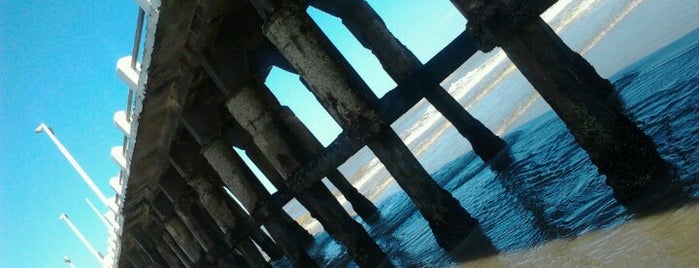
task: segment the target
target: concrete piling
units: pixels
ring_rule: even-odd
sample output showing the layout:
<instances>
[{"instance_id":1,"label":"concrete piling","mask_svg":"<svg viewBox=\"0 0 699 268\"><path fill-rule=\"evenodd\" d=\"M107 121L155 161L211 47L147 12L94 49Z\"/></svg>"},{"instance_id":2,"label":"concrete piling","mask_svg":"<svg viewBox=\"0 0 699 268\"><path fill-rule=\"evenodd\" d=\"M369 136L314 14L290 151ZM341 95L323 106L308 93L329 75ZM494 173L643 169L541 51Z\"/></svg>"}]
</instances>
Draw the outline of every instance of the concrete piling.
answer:
<instances>
[{"instance_id":1,"label":"concrete piling","mask_svg":"<svg viewBox=\"0 0 699 268\"><path fill-rule=\"evenodd\" d=\"M370 223L376 221L378 210L375 205L358 191L352 184L348 182L344 175L339 170L335 169L326 175L328 179L342 194L348 201L357 214L365 221ZM301 153L306 157L305 161L312 159L320 153L323 147L321 143L289 108L284 105L281 110L282 116L284 120L289 126L291 132L290 134L295 136L300 142L303 149Z\"/></svg>"},{"instance_id":2,"label":"concrete piling","mask_svg":"<svg viewBox=\"0 0 699 268\"><path fill-rule=\"evenodd\" d=\"M660 157L652 141L624 114L614 89L586 60L566 46L538 16L557 0L532 1L514 0L451 0L468 20L467 29L424 65L389 30L378 14L363 0L282 0L200 1L161 1L152 24L158 31L145 34L152 45L143 56L143 83L139 83L129 137L125 144L128 167L123 205L123 236L120 267L270 267L260 248L273 261L285 256L293 267L315 267L319 264L305 251L315 238L282 208L294 198L341 244L360 267L392 266L388 256L366 230L350 216L321 180L328 177L366 223L382 224L377 207L357 190L337 168L363 147L368 146L413 202L432 231L438 245L448 251L460 248L464 239L482 248L493 247L486 238L473 240L480 225L453 196L433 180L390 126L424 97L471 143L475 153L485 162L493 160L507 144L466 111L439 83L479 49L487 51L499 45L560 117L601 173L605 174L617 200L626 203L643 194L665 176L669 166ZM379 100L305 11L308 4L340 18L357 40L373 53L398 86ZM289 107L284 107L264 83L273 65L298 74L302 82L342 128L342 133L325 148ZM241 148L278 191L270 193L233 147Z\"/></svg>"},{"instance_id":3,"label":"concrete piling","mask_svg":"<svg viewBox=\"0 0 699 268\"><path fill-rule=\"evenodd\" d=\"M165 238L170 237L173 242L179 247L189 260L190 263L194 266L205 265L206 261L206 252L202 246L194 237L190 230L186 228L175 212L172 204L164 194L159 194L152 201L153 210L161 220L164 228L167 232Z\"/></svg>"},{"instance_id":4,"label":"concrete piling","mask_svg":"<svg viewBox=\"0 0 699 268\"><path fill-rule=\"evenodd\" d=\"M164 230L164 225L163 227L160 223L157 228L163 229L163 232L161 232L161 237L164 242L170 249L175 255L178 259L182 267L190 268L194 267L194 265L189 258L185 253L180 246L167 231Z\"/></svg>"},{"instance_id":5,"label":"concrete piling","mask_svg":"<svg viewBox=\"0 0 699 268\"><path fill-rule=\"evenodd\" d=\"M270 93L260 81L255 85L241 87L235 95L228 100L226 104L229 110L238 122L246 122L240 125L252 135L254 141L265 156L282 176L289 178L301 164L302 156L298 155L300 145L297 140L288 140L289 137L280 134L289 132L289 128L278 113L281 107L271 95L265 95ZM327 232L345 246L350 254L360 266L376 266L382 264L387 257L364 229L348 215L327 188L321 183L317 183L305 192L298 192L292 187L288 187L293 191L296 198L323 226Z\"/></svg>"},{"instance_id":6,"label":"concrete piling","mask_svg":"<svg viewBox=\"0 0 699 268\"><path fill-rule=\"evenodd\" d=\"M258 74L249 72L248 66L232 68L223 63L232 61L240 61L240 56L244 57L244 53L240 51L230 50L239 46L227 44L216 49L220 54L210 57L199 55L200 64L219 89L228 99L224 105L239 124L253 137L253 141L263 155L286 181L302 163L304 157L297 152L303 150L298 139L282 134L290 132L289 127L279 114L281 106L259 78ZM331 193L322 183L318 182L307 189L295 189L286 185L292 191L294 196L323 226L330 235L344 245L348 252L360 266L375 266L386 264L386 256L376 243L361 226L350 217ZM250 76L239 81L231 78L237 77L245 77Z\"/></svg>"},{"instance_id":7,"label":"concrete piling","mask_svg":"<svg viewBox=\"0 0 699 268\"><path fill-rule=\"evenodd\" d=\"M168 244L164 242L162 236L158 236L159 232L155 232L151 233L148 233L148 236L155 246L157 251L158 251L165 261L168 267L188 267L181 260L177 254Z\"/></svg>"},{"instance_id":8,"label":"concrete piling","mask_svg":"<svg viewBox=\"0 0 699 268\"><path fill-rule=\"evenodd\" d=\"M240 260L240 257L230 256L230 252L234 252L234 255L242 256L243 261L235 266L262 267L271 267L251 240L245 239L233 246L227 244L225 237L227 236L217 226L215 221L200 204L194 201L194 196L180 199L175 206L175 211L182 221L183 224L193 233L195 238L201 243L211 259L211 261L220 265L231 260L228 259L236 260Z\"/></svg>"},{"instance_id":9,"label":"concrete piling","mask_svg":"<svg viewBox=\"0 0 699 268\"><path fill-rule=\"evenodd\" d=\"M179 223L175 221L176 232L182 233L182 226L185 226L207 254L207 262L218 262L223 263L234 262L238 257L230 255L237 251L245 260L249 266L258 267L268 267L269 265L252 242L248 239L244 239L233 245L229 244L226 238L231 235L224 233L218 225L217 219L207 212L197 200L196 193L185 184L184 180L173 172L171 172L167 183L161 184L163 191L167 192L168 199L173 198L168 205L166 200L164 206L173 206L175 215L179 218ZM188 189L182 192L182 188ZM175 189L181 189L176 192Z\"/></svg>"},{"instance_id":10,"label":"concrete piling","mask_svg":"<svg viewBox=\"0 0 699 268\"><path fill-rule=\"evenodd\" d=\"M454 198L437 184L422 167L396 134L385 122L378 106L378 99L327 38L302 9L299 5L274 1L252 2L266 19L263 32L300 74L316 97L336 121L345 129L357 129L374 136L366 141L394 178L416 204L422 215L429 223L439 245L447 250L451 250L474 229L476 222Z\"/></svg>"},{"instance_id":11,"label":"concrete piling","mask_svg":"<svg viewBox=\"0 0 699 268\"><path fill-rule=\"evenodd\" d=\"M128 260L132 267L140 268L141 267L148 267L152 265L143 251L139 248L137 249L139 249L128 256ZM132 242L130 242L134 244L136 243Z\"/></svg>"},{"instance_id":12,"label":"concrete piling","mask_svg":"<svg viewBox=\"0 0 699 268\"><path fill-rule=\"evenodd\" d=\"M363 0L312 0L310 4L330 14L340 18L353 35L363 46L372 51L388 74L398 84L405 82L423 66L415 55L392 34L378 14ZM416 89L470 142L475 153L484 161L490 161L505 147L506 143L470 114L441 86L435 84L427 87L417 87Z\"/></svg>"},{"instance_id":13,"label":"concrete piling","mask_svg":"<svg viewBox=\"0 0 699 268\"><path fill-rule=\"evenodd\" d=\"M260 202L269 199L270 195L261 183L254 175L231 147L220 136L206 133L216 133L211 125L222 120L215 120L216 114L193 110L188 110L183 117L184 124L193 136L183 133L179 141L184 152L195 150L202 152L202 156L190 156L201 160L192 162L200 162L201 175L190 179L187 183L198 192L202 203L209 203L213 200L229 200L228 204L214 204L208 209L212 214L214 210L224 213L235 210L234 205L229 198L225 197L221 185L213 185L204 177L216 177L226 185L248 211L254 211ZM304 239L298 240L299 235L292 231L301 232L302 237L308 233L284 212L280 210L273 214L269 220L264 221L265 226L289 260L294 266L303 267L311 267L317 265L303 249L307 241ZM245 221L238 220L237 226L245 225ZM231 228L235 227L236 223L224 223ZM207 161L211 168L207 168L203 161ZM211 107L207 105L198 105L194 107ZM210 120L198 120L198 118L206 118ZM214 218L223 218L218 215ZM216 192L219 196L213 196ZM249 228L255 227L245 226ZM241 233L240 229L237 233Z\"/></svg>"},{"instance_id":14,"label":"concrete piling","mask_svg":"<svg viewBox=\"0 0 699 268\"><path fill-rule=\"evenodd\" d=\"M157 248L157 244L153 242L149 235L144 230L140 228L136 228L130 232L131 237L135 242L139 248L141 248L147 259L153 265L157 267L173 267L172 261L166 261L164 257L161 253ZM173 259L167 258L171 260Z\"/></svg>"},{"instance_id":15,"label":"concrete piling","mask_svg":"<svg viewBox=\"0 0 699 268\"><path fill-rule=\"evenodd\" d=\"M242 229L246 228L250 229L249 222L253 221L246 211L225 193L219 177L206 162L206 160L199 154L188 154L188 152L195 151L200 151L200 147L188 133L182 133L178 141L178 148L171 151L173 165L179 174L172 174L171 176L182 176L186 182L190 186L197 192L200 202L214 218L217 222L217 224L226 235L226 240L229 245L233 245L243 238L238 236ZM251 238L274 260L279 259L281 255L277 245L259 229L255 229L251 234ZM251 191L248 195L240 195L239 200L249 201L246 198L253 194ZM264 187L260 190L264 191Z\"/></svg>"},{"instance_id":16,"label":"concrete piling","mask_svg":"<svg viewBox=\"0 0 699 268\"><path fill-rule=\"evenodd\" d=\"M258 146L254 143L252 138L234 118L230 118L221 126L221 130L225 139L230 146L234 146L243 150L249 158L258 168L270 182L273 186L279 190L289 189L287 188L285 180L276 169L264 155Z\"/></svg>"},{"instance_id":17,"label":"concrete piling","mask_svg":"<svg viewBox=\"0 0 699 268\"><path fill-rule=\"evenodd\" d=\"M516 66L553 109L571 132L577 142L587 153L600 172L607 177L607 183L614 191L614 195L620 202L627 202L641 195L652 184L667 177L669 165L660 157L652 140L627 117L619 106L620 102L610 82L599 76L594 68L581 56L570 49L538 15L537 11L548 6L545 1L538 3L523 1L483 1L451 0L468 20L468 29L478 40L481 49L487 51L496 46L501 47Z\"/></svg>"},{"instance_id":18,"label":"concrete piling","mask_svg":"<svg viewBox=\"0 0 699 268\"><path fill-rule=\"evenodd\" d=\"M271 198L267 191L261 192L261 183L249 169L242 162L234 151L229 149L232 145L245 150L246 154L250 159L260 170L263 174L272 184L276 188L280 191L289 191L285 181L259 149L252 141L252 139L248 133L244 131L234 119L229 119L224 121L221 126L222 136L229 148L223 148L223 145L216 145L219 151L228 152L222 154L232 158L231 165L240 167L238 172L241 172L247 176L252 183L260 184L260 186L254 187L260 197L255 203L255 207L246 207L251 212L260 207L260 204ZM276 220L285 228L285 233L291 236L303 246L307 246L313 243L314 239L312 235L294 220L284 210L280 210L275 213ZM234 188L232 184L228 186Z\"/></svg>"}]
</instances>

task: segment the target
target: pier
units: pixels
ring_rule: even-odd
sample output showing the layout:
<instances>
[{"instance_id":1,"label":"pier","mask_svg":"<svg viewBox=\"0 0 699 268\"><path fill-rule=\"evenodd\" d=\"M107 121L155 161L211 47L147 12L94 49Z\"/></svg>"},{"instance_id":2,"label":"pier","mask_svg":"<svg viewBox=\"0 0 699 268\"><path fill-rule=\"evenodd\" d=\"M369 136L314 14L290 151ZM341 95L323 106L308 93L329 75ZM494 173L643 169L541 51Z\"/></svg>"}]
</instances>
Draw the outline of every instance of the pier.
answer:
<instances>
[{"instance_id":1,"label":"pier","mask_svg":"<svg viewBox=\"0 0 699 268\"><path fill-rule=\"evenodd\" d=\"M118 197L120 238L116 261L119 267L271 267L271 262L284 258L295 267L312 267L320 265L306 250L315 238L282 208L292 200L298 201L349 254L356 264L363 267L393 266L388 255L363 227L341 204L321 180L327 178L345 197L364 224L376 224L382 212L350 183L337 168L366 145L416 206L438 245L449 253L479 230L479 219L473 217L451 193L435 182L389 125L424 98L464 136L485 166L507 155L507 144L464 109L439 83L477 52L500 47L554 110L603 175L618 201L628 202L641 195L669 169L650 139L626 116L610 82L600 76L586 60L567 47L539 15L557 1L511 1L451 0L455 6L469 21L462 33L424 65L390 32L378 14L364 0L327 0L287 1L275 0L205 1L139 0L140 10L139 29L145 28L144 50L138 65L140 41L137 37L133 56L118 65L118 72L129 88L127 110L114 117L125 135L123 150L116 152L124 164L119 180L125 191ZM344 131L329 145L324 147L288 106L284 106L264 82L273 66L299 75L304 85ZM398 86L379 99L306 12L309 5L338 18L366 49L371 51ZM240 155L245 154L278 191L270 193ZM493 247L486 240L482 247Z\"/></svg>"}]
</instances>

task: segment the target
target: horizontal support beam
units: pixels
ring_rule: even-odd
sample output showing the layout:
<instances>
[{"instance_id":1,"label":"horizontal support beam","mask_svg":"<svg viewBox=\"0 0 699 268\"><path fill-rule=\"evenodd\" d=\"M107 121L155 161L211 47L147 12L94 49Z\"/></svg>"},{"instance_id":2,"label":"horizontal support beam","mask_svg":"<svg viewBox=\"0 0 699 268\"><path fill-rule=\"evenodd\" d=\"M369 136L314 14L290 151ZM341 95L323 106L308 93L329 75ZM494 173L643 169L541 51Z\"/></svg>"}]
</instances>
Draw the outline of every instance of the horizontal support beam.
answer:
<instances>
[{"instance_id":1,"label":"horizontal support beam","mask_svg":"<svg viewBox=\"0 0 699 268\"><path fill-rule=\"evenodd\" d=\"M478 51L474 38L465 30L451 42L447 46L415 72L407 79L403 81L395 88L384 95L380 101L382 109L386 117L386 121L392 123L405 113L424 97L420 92L419 88L431 88L439 84Z\"/></svg>"},{"instance_id":2,"label":"horizontal support beam","mask_svg":"<svg viewBox=\"0 0 699 268\"><path fill-rule=\"evenodd\" d=\"M236 239L248 236L272 215L276 213L294 198L294 190L301 192L321 180L330 171L338 167L367 144L367 140L373 138L360 130L345 130L327 147L314 159L306 162L297 170L287 182L289 189L280 189L261 204L258 208L251 212L252 219L248 218ZM407 79L403 81L395 88L384 95L380 100L380 107L387 123L391 124L404 114L424 97L419 89L433 87L439 84L479 50L474 38L468 32L464 31ZM542 6L548 7L558 0L547 0ZM539 13L543 13L547 8L535 8Z\"/></svg>"},{"instance_id":3,"label":"horizontal support beam","mask_svg":"<svg viewBox=\"0 0 699 268\"><path fill-rule=\"evenodd\" d=\"M391 124L416 104L423 97L419 92L418 88L428 88L437 85L452 73L475 53L477 49L472 37L466 32L462 33L411 76L380 99L381 108L387 123ZM306 162L293 176L288 182L290 187L304 189L321 180L328 172L344 163L364 146L370 137L366 137L358 131L345 130L313 160Z\"/></svg>"},{"instance_id":4,"label":"horizontal support beam","mask_svg":"<svg viewBox=\"0 0 699 268\"><path fill-rule=\"evenodd\" d=\"M438 85L478 51L476 40L467 30L460 34L417 71L411 74L409 78L401 82L398 86L387 93L380 100L380 108L387 124L393 123L421 100L424 96L419 89L424 88L430 88ZM364 137L365 133L358 133L358 131L344 130L339 136L314 159L303 164L287 182L290 188L305 189L321 180L330 171L336 168L345 162L367 144L366 142L370 137ZM544 12L558 0L545 0L530 9L540 14ZM285 194L279 194L280 199L273 202L288 202Z\"/></svg>"},{"instance_id":5,"label":"horizontal support beam","mask_svg":"<svg viewBox=\"0 0 699 268\"><path fill-rule=\"evenodd\" d=\"M397 87L380 99L382 109L386 117L388 123L392 123L424 97L416 92L415 87L424 87L437 85L473 55L477 50L468 32L463 32L422 67ZM330 171L335 169L366 145L367 139L371 138L361 131L351 131L345 130L327 147L314 159L305 163L287 182L290 189L280 189L270 197L264 205L251 212L254 222L248 222L247 227L258 228L271 215L275 213L294 198L293 190L299 190L303 191L323 178ZM246 236L250 230L241 231L241 236Z\"/></svg>"}]
</instances>

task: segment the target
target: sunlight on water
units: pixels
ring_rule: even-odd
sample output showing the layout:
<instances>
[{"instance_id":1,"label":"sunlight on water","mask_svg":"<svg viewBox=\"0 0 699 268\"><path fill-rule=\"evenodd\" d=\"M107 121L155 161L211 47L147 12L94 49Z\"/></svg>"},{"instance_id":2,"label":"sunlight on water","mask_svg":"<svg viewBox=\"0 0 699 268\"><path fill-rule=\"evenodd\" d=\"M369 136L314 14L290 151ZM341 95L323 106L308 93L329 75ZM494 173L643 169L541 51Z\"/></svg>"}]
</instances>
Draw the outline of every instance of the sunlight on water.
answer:
<instances>
[{"instance_id":1,"label":"sunlight on water","mask_svg":"<svg viewBox=\"0 0 699 268\"><path fill-rule=\"evenodd\" d=\"M509 145L510 165L502 171L494 171L477 157L460 134L424 101L414 107L393 126L436 181L455 196L480 224L481 229L472 235L491 241L499 253L484 257L470 255L470 251L478 249L480 243L466 244L459 253L448 254L438 247L426 223L406 194L402 192L377 159L365 148L341 168L359 190L374 201L382 214L377 225L367 225L357 218L398 267L428 267L468 266L485 267L572 267L576 266L631 267L699 267L699 229L695 226L699 219L699 57L699 30L694 31L668 46L621 70L619 64L627 65L645 55L699 27L699 21L691 20L677 28L666 28L662 35L673 40L623 45L626 49L611 47L604 51L594 46L638 30L633 27L651 28L625 21L627 16L635 23L641 18L686 18L699 9L699 2L691 0L655 1L588 1L560 1L547 16L554 28L568 30L560 35L578 37L570 46L587 51L591 62L598 61L611 50L620 55L620 62L601 63L600 68L617 72L611 79L625 102L626 111L656 143L662 156L676 167L676 181L656 198L648 197L640 212L632 212L614 200L610 189L582 149L577 146L565 127L517 71L509 71L508 62L497 52L489 59L481 59L478 70L489 70L485 73L471 72L452 84L450 91L477 118L504 138ZM306 214L303 222L316 233L316 242L309 252L326 267L354 265L341 246L334 241ZM689 10L668 11L665 6L686 6ZM501 106L503 99L513 100Z\"/></svg>"}]
</instances>

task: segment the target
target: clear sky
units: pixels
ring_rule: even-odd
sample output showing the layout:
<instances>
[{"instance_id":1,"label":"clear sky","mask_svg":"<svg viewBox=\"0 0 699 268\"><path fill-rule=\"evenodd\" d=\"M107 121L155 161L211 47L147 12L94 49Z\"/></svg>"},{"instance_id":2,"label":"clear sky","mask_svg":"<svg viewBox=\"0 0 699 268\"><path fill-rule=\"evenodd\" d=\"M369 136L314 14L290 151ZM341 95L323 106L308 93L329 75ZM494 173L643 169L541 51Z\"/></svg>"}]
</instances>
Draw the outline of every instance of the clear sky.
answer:
<instances>
[{"instance_id":1,"label":"clear sky","mask_svg":"<svg viewBox=\"0 0 699 268\"><path fill-rule=\"evenodd\" d=\"M138 9L136 3L129 1L14 1L0 0L0 123L4 129L0 135L0 267L63 267L63 256L70 256L79 267L96 267L96 262L63 221L58 220L60 213L67 213L73 222L100 251L105 251L107 232L104 226L86 204L84 198L88 197L102 210L106 210L45 134L34 134L34 130L42 121L52 127L58 137L103 191L112 195L107 180L118 173L118 167L110 161L109 152L111 147L120 144L122 136L112 123L113 112L125 108L127 89L115 77L115 63L119 57L130 54Z\"/></svg>"},{"instance_id":2,"label":"clear sky","mask_svg":"<svg viewBox=\"0 0 699 268\"><path fill-rule=\"evenodd\" d=\"M118 174L118 169L109 156L110 147L121 145L122 136L112 122L113 113L126 107L127 88L115 77L115 65L118 58L131 54L137 13L137 3L128 0L84 1L18 1L0 0L0 124L3 130L0 134L0 267L62 267L64 255L70 257L78 267L98 267L97 262L63 222L57 219L64 212L99 251L106 251L107 230L83 199L90 198L102 212L106 210L45 134L36 135L33 130L42 122L52 127L58 138L108 197L113 195L107 180ZM369 1L384 18L390 29L425 62L462 30L465 22L447 0L431 1L428 7L420 0ZM325 144L331 141L339 130L306 90L301 88L295 76L276 71L269 83L284 104L289 105ZM338 20L310 10L334 41L342 43L340 48L379 96L395 86L370 53L353 40Z\"/></svg>"}]
</instances>

